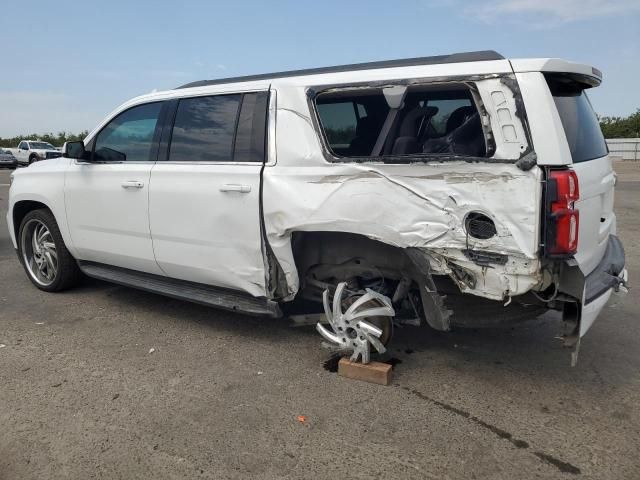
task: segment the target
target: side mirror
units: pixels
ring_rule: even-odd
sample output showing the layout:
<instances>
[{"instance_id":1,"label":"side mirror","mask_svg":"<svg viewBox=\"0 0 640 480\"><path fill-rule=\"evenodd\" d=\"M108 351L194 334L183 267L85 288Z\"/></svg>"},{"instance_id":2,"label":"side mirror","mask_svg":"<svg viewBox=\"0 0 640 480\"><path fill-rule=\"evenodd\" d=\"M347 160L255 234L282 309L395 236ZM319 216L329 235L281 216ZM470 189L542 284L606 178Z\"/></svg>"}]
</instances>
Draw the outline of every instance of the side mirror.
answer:
<instances>
[{"instance_id":1,"label":"side mirror","mask_svg":"<svg viewBox=\"0 0 640 480\"><path fill-rule=\"evenodd\" d=\"M74 142L65 142L63 149L63 156L67 158L71 158L75 159L86 160L86 152L83 141L76 141Z\"/></svg>"}]
</instances>

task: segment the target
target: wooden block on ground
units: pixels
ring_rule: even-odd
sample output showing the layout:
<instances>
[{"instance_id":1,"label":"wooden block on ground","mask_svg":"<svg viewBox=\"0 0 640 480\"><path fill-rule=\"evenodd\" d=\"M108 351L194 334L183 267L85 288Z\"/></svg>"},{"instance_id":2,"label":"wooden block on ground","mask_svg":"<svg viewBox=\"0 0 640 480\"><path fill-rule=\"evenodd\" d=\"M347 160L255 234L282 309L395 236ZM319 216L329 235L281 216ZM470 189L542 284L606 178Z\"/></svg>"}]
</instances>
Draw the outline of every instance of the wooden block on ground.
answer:
<instances>
[{"instance_id":1,"label":"wooden block on ground","mask_svg":"<svg viewBox=\"0 0 640 480\"><path fill-rule=\"evenodd\" d=\"M389 385L391 381L392 371L392 365L378 362L371 362L365 365L357 362L351 362L348 358L344 357L340 359L338 366L338 374L348 378L384 385Z\"/></svg>"}]
</instances>

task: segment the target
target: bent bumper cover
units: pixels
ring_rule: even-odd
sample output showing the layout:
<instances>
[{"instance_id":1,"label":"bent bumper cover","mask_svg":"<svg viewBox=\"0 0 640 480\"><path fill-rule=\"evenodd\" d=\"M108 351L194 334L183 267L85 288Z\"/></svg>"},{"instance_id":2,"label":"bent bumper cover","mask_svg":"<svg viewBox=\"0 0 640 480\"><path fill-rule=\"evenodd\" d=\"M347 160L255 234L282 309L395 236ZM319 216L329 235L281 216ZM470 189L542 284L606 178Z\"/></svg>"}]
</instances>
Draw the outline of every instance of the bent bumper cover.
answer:
<instances>
[{"instance_id":1,"label":"bent bumper cover","mask_svg":"<svg viewBox=\"0 0 640 480\"><path fill-rule=\"evenodd\" d=\"M625 282L625 256L624 249L620 240L614 235L610 235L606 251L602 259L596 268L591 273L586 276L585 281L583 304L587 305L597 299L608 291L613 288L617 288Z\"/></svg>"},{"instance_id":2,"label":"bent bumper cover","mask_svg":"<svg viewBox=\"0 0 640 480\"><path fill-rule=\"evenodd\" d=\"M626 283L627 275L625 267L625 259L624 250L620 241L616 235L610 235L606 251L602 259L596 268L584 278L583 298L580 315L580 321L578 330L579 338L585 335L608 301L613 291L617 291Z\"/></svg>"}]
</instances>

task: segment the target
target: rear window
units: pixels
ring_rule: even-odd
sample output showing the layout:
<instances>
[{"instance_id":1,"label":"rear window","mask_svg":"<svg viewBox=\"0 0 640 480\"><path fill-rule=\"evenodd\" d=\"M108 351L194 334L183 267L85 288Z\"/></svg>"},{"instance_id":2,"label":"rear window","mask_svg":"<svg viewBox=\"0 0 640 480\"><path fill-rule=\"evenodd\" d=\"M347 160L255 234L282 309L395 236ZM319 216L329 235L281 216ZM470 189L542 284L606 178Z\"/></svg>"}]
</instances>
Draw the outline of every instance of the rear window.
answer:
<instances>
[{"instance_id":1,"label":"rear window","mask_svg":"<svg viewBox=\"0 0 640 480\"><path fill-rule=\"evenodd\" d=\"M444 86L416 86L408 88L402 108L395 112L390 109L384 96L382 88L359 89L344 89L321 93L316 98L316 108L326 143L334 157L348 157L420 155L487 157L487 147L479 113L469 87L463 84L448 85Z\"/></svg>"},{"instance_id":2,"label":"rear window","mask_svg":"<svg viewBox=\"0 0 640 480\"><path fill-rule=\"evenodd\" d=\"M608 154L607 146L595 113L585 92L582 84L578 83L567 76L559 75L547 75L546 78L562 123L574 164L602 157Z\"/></svg>"}]
</instances>

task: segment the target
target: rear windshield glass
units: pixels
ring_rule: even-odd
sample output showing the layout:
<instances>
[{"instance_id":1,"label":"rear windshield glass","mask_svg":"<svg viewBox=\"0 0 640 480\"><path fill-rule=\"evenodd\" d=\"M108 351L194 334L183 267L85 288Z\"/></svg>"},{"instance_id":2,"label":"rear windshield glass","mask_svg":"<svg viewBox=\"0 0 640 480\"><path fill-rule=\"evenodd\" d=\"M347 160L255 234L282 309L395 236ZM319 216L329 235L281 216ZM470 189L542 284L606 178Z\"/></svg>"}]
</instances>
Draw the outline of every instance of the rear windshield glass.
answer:
<instances>
[{"instance_id":1,"label":"rear windshield glass","mask_svg":"<svg viewBox=\"0 0 640 480\"><path fill-rule=\"evenodd\" d=\"M445 86L416 86L408 89L403 106L397 111L391 111L381 88L361 89L347 89L321 93L316 98L316 108L326 142L333 155L339 157L393 156L408 155L430 155L487 157L487 147L479 113L470 90L466 85L449 85Z\"/></svg>"},{"instance_id":2,"label":"rear windshield glass","mask_svg":"<svg viewBox=\"0 0 640 480\"><path fill-rule=\"evenodd\" d=\"M609 153L595 113L582 86L566 76L556 75L548 75L547 80L561 120L574 163L582 162L602 157Z\"/></svg>"}]
</instances>

